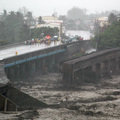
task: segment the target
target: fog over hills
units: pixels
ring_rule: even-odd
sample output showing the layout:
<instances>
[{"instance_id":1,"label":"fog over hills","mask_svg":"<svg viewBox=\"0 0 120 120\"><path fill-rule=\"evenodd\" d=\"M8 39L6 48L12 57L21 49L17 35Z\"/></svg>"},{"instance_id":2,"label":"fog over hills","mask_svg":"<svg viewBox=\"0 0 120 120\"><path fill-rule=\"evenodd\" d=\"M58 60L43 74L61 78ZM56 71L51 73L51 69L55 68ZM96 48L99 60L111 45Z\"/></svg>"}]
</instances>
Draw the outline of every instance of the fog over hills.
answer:
<instances>
[{"instance_id":1,"label":"fog over hills","mask_svg":"<svg viewBox=\"0 0 120 120\"><path fill-rule=\"evenodd\" d=\"M55 12L57 12L58 15L63 15L67 14L67 11L73 7L78 7L82 9L83 8L87 10L87 13L95 13L104 11L108 11L115 10L120 11L120 6L119 8L120 2L120 0L98 0L100 1L96 0L83 0L85 1L79 0L49 0L51 1L47 0L42 1L38 0L18 0L20 1L16 0L0 0L0 6L1 4L0 10L0 14L5 8L8 12L11 11L16 11L20 8L25 7L31 11L32 11L35 16L38 16L51 15Z\"/></svg>"}]
</instances>

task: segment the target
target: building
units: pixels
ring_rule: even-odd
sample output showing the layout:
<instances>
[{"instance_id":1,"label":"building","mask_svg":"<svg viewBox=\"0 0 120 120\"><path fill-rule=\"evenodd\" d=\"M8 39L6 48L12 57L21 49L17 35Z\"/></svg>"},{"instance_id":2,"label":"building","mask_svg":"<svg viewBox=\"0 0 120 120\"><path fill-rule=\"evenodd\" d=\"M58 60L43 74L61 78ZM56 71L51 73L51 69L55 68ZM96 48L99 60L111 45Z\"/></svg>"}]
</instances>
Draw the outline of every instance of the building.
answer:
<instances>
[{"instance_id":1,"label":"building","mask_svg":"<svg viewBox=\"0 0 120 120\"><path fill-rule=\"evenodd\" d=\"M58 27L59 31L59 37L61 37L62 33L62 28L63 20L58 20L58 17L50 16L42 16L42 20L46 23L42 24L38 24L37 22L36 27L37 28L45 27L49 27L53 28Z\"/></svg>"},{"instance_id":2,"label":"building","mask_svg":"<svg viewBox=\"0 0 120 120\"><path fill-rule=\"evenodd\" d=\"M94 22L99 22L100 27L103 27L104 25L108 25L108 17L97 17L99 18L94 18Z\"/></svg>"},{"instance_id":3,"label":"building","mask_svg":"<svg viewBox=\"0 0 120 120\"><path fill-rule=\"evenodd\" d=\"M117 14L117 19L119 22L120 18L120 14L118 16Z\"/></svg>"},{"instance_id":4,"label":"building","mask_svg":"<svg viewBox=\"0 0 120 120\"><path fill-rule=\"evenodd\" d=\"M46 22L54 22L58 20L58 17L50 16L42 16L42 20Z\"/></svg>"}]
</instances>

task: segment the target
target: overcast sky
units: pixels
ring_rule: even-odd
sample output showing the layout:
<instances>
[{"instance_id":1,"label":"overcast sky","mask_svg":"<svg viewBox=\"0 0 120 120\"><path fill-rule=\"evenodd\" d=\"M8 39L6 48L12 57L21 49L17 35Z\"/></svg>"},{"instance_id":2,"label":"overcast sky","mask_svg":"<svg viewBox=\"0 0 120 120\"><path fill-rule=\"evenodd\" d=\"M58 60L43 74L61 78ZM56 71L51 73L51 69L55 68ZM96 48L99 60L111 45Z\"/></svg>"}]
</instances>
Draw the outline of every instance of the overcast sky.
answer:
<instances>
[{"instance_id":1,"label":"overcast sky","mask_svg":"<svg viewBox=\"0 0 120 120\"><path fill-rule=\"evenodd\" d=\"M51 15L55 12L54 11L58 13L58 15L66 15L68 10L69 10L73 7L75 7L84 8L88 10L88 12L92 13L104 11L108 10L108 11L112 10L116 10L120 11L120 0L0 0L0 14L3 10L4 9L8 11L17 11L19 8L26 7L28 10L33 12L33 15L37 17L38 16Z\"/></svg>"}]
</instances>

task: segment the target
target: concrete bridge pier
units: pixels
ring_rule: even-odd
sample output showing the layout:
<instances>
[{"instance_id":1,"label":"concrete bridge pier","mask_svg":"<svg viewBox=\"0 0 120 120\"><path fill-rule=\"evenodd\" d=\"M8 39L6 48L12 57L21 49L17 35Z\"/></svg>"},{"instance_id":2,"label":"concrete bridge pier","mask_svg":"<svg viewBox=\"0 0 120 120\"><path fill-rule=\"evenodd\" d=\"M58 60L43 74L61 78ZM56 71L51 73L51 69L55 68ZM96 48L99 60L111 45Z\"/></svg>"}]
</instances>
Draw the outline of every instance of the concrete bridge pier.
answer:
<instances>
[{"instance_id":1,"label":"concrete bridge pier","mask_svg":"<svg viewBox=\"0 0 120 120\"><path fill-rule=\"evenodd\" d=\"M100 72L102 77L106 76L107 72L107 67L109 66L106 65L106 61L104 61L100 63L100 66L101 72Z\"/></svg>"},{"instance_id":2,"label":"concrete bridge pier","mask_svg":"<svg viewBox=\"0 0 120 120\"><path fill-rule=\"evenodd\" d=\"M109 62L111 63L109 63L110 67L110 70L109 70L112 75L119 73L118 72L118 62L117 58L113 58L115 59L111 59Z\"/></svg>"},{"instance_id":3,"label":"concrete bridge pier","mask_svg":"<svg viewBox=\"0 0 120 120\"><path fill-rule=\"evenodd\" d=\"M100 79L101 69L100 63L99 63L92 65L92 70L91 71L94 75L95 78L93 78L97 81L101 80Z\"/></svg>"},{"instance_id":4,"label":"concrete bridge pier","mask_svg":"<svg viewBox=\"0 0 120 120\"><path fill-rule=\"evenodd\" d=\"M76 77L74 79L73 77L75 85L80 85L83 81L84 83L84 69L81 69L77 71L74 76Z\"/></svg>"},{"instance_id":5,"label":"concrete bridge pier","mask_svg":"<svg viewBox=\"0 0 120 120\"><path fill-rule=\"evenodd\" d=\"M34 61L36 62L34 64L36 65L34 66L35 68L34 74L36 75L39 75L40 73L41 66L40 62L42 62L38 59Z\"/></svg>"},{"instance_id":6,"label":"concrete bridge pier","mask_svg":"<svg viewBox=\"0 0 120 120\"><path fill-rule=\"evenodd\" d=\"M120 74L120 57L118 57L117 59L118 63L117 61L118 65L118 74Z\"/></svg>"},{"instance_id":7,"label":"concrete bridge pier","mask_svg":"<svg viewBox=\"0 0 120 120\"><path fill-rule=\"evenodd\" d=\"M14 81L22 79L29 77L27 76L30 75L30 68L29 70L30 66L29 61L28 63L20 64L21 65L16 65L12 67L6 68L6 73L8 77L11 81L13 81L16 80Z\"/></svg>"},{"instance_id":8,"label":"concrete bridge pier","mask_svg":"<svg viewBox=\"0 0 120 120\"><path fill-rule=\"evenodd\" d=\"M114 67L115 71L114 69L114 74L118 74L119 73L118 64L118 58L115 58L114 61Z\"/></svg>"},{"instance_id":9,"label":"concrete bridge pier","mask_svg":"<svg viewBox=\"0 0 120 120\"><path fill-rule=\"evenodd\" d=\"M45 58L43 58L39 60L39 74L43 74L45 72L43 70L45 62Z\"/></svg>"},{"instance_id":10,"label":"concrete bridge pier","mask_svg":"<svg viewBox=\"0 0 120 120\"><path fill-rule=\"evenodd\" d=\"M55 72L59 72L59 65L61 64L59 64L62 58L61 54L57 55L54 57L54 66L55 64L54 70Z\"/></svg>"},{"instance_id":11,"label":"concrete bridge pier","mask_svg":"<svg viewBox=\"0 0 120 120\"><path fill-rule=\"evenodd\" d=\"M19 71L19 65L15 65L13 68L14 73L13 80L18 80L20 76Z\"/></svg>"},{"instance_id":12,"label":"concrete bridge pier","mask_svg":"<svg viewBox=\"0 0 120 120\"><path fill-rule=\"evenodd\" d=\"M30 75L29 73L28 78L32 77L33 78L35 74L36 69L36 65L35 61L31 61L29 64L30 68L29 66L30 70Z\"/></svg>"},{"instance_id":13,"label":"concrete bridge pier","mask_svg":"<svg viewBox=\"0 0 120 120\"><path fill-rule=\"evenodd\" d=\"M100 64L98 63L99 64L94 64L94 65L83 68L79 70L74 73L74 78L71 79L75 81L71 82L74 84L72 85L78 85L82 83L83 82L98 82L96 81L100 80ZM73 76L71 72L70 74ZM69 77L68 79L70 79Z\"/></svg>"},{"instance_id":14,"label":"concrete bridge pier","mask_svg":"<svg viewBox=\"0 0 120 120\"><path fill-rule=\"evenodd\" d=\"M99 63L96 64L96 69L94 70L98 73L96 74L101 74L101 64Z\"/></svg>"},{"instance_id":15,"label":"concrete bridge pier","mask_svg":"<svg viewBox=\"0 0 120 120\"><path fill-rule=\"evenodd\" d=\"M74 79L72 77L72 71L71 73L72 69L71 66L65 66L65 70L66 69L64 72L66 73L63 75L63 85L64 83L65 87L69 87L70 83L73 87L75 84Z\"/></svg>"},{"instance_id":16,"label":"concrete bridge pier","mask_svg":"<svg viewBox=\"0 0 120 120\"><path fill-rule=\"evenodd\" d=\"M84 80L85 82L89 82L95 80L96 78L96 74L92 69L94 68L91 66L89 66L85 68L84 71Z\"/></svg>"},{"instance_id":17,"label":"concrete bridge pier","mask_svg":"<svg viewBox=\"0 0 120 120\"><path fill-rule=\"evenodd\" d=\"M47 72L53 72L53 69L55 61L53 56L48 56L50 57L46 57L45 60L45 65L47 68Z\"/></svg>"},{"instance_id":18,"label":"concrete bridge pier","mask_svg":"<svg viewBox=\"0 0 120 120\"><path fill-rule=\"evenodd\" d=\"M19 69L19 79L24 79L25 77L26 72L25 74L26 71L25 66L25 62L24 64L20 64Z\"/></svg>"},{"instance_id":19,"label":"concrete bridge pier","mask_svg":"<svg viewBox=\"0 0 120 120\"><path fill-rule=\"evenodd\" d=\"M110 61L103 61L101 62L96 64L92 66L92 72L93 70L96 74L96 80L100 80L100 78L105 77L111 77L110 70Z\"/></svg>"},{"instance_id":20,"label":"concrete bridge pier","mask_svg":"<svg viewBox=\"0 0 120 120\"><path fill-rule=\"evenodd\" d=\"M108 77L112 76L110 74L110 65L109 61L105 60L107 61L102 61L102 62L97 64L100 64L98 66L100 67L98 69L100 70L98 70L100 77L106 77L110 76Z\"/></svg>"},{"instance_id":21,"label":"concrete bridge pier","mask_svg":"<svg viewBox=\"0 0 120 120\"><path fill-rule=\"evenodd\" d=\"M7 75L7 78L11 80L14 80L16 77L16 67L14 66L8 68L6 68L5 71Z\"/></svg>"},{"instance_id":22,"label":"concrete bridge pier","mask_svg":"<svg viewBox=\"0 0 120 120\"><path fill-rule=\"evenodd\" d=\"M5 68L5 72L7 76L8 79L10 79L10 66L9 68Z\"/></svg>"},{"instance_id":23,"label":"concrete bridge pier","mask_svg":"<svg viewBox=\"0 0 120 120\"><path fill-rule=\"evenodd\" d=\"M31 62L27 62L23 65L25 65L24 68L25 66L24 71L25 69L24 78L28 79L26 78L29 78L30 74L31 64Z\"/></svg>"}]
</instances>

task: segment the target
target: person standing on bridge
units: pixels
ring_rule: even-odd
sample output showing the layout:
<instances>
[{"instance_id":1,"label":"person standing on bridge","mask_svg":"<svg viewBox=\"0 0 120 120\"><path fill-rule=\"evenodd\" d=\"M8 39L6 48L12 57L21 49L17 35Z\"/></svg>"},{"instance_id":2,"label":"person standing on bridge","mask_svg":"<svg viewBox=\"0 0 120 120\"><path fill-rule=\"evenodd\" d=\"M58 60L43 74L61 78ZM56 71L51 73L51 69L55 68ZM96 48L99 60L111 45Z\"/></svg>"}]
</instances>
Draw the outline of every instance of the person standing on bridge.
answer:
<instances>
[{"instance_id":1,"label":"person standing on bridge","mask_svg":"<svg viewBox=\"0 0 120 120\"><path fill-rule=\"evenodd\" d=\"M15 54L18 55L18 52L16 50Z\"/></svg>"},{"instance_id":2,"label":"person standing on bridge","mask_svg":"<svg viewBox=\"0 0 120 120\"><path fill-rule=\"evenodd\" d=\"M37 39L38 47L39 45L40 41L41 40Z\"/></svg>"}]
</instances>

